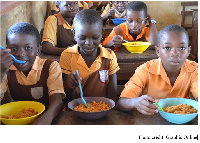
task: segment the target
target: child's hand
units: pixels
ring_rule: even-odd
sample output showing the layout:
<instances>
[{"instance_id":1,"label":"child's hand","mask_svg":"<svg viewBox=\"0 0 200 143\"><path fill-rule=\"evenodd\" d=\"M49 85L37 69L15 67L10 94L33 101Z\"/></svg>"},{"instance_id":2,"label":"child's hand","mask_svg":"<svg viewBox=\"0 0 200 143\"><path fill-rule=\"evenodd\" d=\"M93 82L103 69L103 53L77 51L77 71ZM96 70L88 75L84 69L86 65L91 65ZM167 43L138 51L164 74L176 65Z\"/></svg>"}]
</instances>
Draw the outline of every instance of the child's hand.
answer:
<instances>
[{"instance_id":1,"label":"child's hand","mask_svg":"<svg viewBox=\"0 0 200 143\"><path fill-rule=\"evenodd\" d=\"M11 56L9 52L10 52L10 49L2 49L1 51L0 49L1 61L1 74L3 74L3 76L6 72L7 74L7 72L9 69L9 68L13 63L12 57Z\"/></svg>"},{"instance_id":2,"label":"child's hand","mask_svg":"<svg viewBox=\"0 0 200 143\"><path fill-rule=\"evenodd\" d=\"M149 95L143 95L140 97L138 97L136 102L135 103L135 108L137 108L137 110L143 114L148 115L153 115L154 113L158 113L159 107L158 107L154 104L152 103L157 102L157 100L151 96Z\"/></svg>"},{"instance_id":3,"label":"child's hand","mask_svg":"<svg viewBox=\"0 0 200 143\"><path fill-rule=\"evenodd\" d=\"M110 16L113 18L115 18L115 9L114 8L110 8L108 12L109 13L109 17Z\"/></svg>"},{"instance_id":4,"label":"child's hand","mask_svg":"<svg viewBox=\"0 0 200 143\"><path fill-rule=\"evenodd\" d=\"M79 81L82 82L82 78L80 77L79 79L78 77L76 73L77 72L72 72L74 73L69 74L67 78L67 83L66 81L67 86L71 88L75 88L78 87L78 83Z\"/></svg>"},{"instance_id":5,"label":"child's hand","mask_svg":"<svg viewBox=\"0 0 200 143\"><path fill-rule=\"evenodd\" d=\"M111 41L113 46L116 47L120 47L123 39L124 38L120 35L115 35Z\"/></svg>"}]
</instances>

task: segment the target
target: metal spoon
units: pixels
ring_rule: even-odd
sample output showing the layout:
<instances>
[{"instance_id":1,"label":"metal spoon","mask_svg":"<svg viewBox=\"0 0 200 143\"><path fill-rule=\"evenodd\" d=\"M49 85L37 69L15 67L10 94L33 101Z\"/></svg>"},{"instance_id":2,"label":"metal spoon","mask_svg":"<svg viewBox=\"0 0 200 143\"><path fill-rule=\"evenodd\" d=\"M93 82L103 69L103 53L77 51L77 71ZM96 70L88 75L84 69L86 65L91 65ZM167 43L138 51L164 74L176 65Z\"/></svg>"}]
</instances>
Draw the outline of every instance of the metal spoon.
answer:
<instances>
[{"instance_id":1,"label":"metal spoon","mask_svg":"<svg viewBox=\"0 0 200 143\"><path fill-rule=\"evenodd\" d=\"M158 102L155 102L155 103L159 108L161 111L164 111L162 107L160 106Z\"/></svg>"},{"instance_id":2,"label":"metal spoon","mask_svg":"<svg viewBox=\"0 0 200 143\"><path fill-rule=\"evenodd\" d=\"M82 101L86 108L88 108L88 107L87 103L83 97L83 93L81 83L79 81L80 94ZM76 72L79 78L79 73L77 69Z\"/></svg>"},{"instance_id":3,"label":"metal spoon","mask_svg":"<svg viewBox=\"0 0 200 143\"><path fill-rule=\"evenodd\" d=\"M22 64L26 63L26 61L18 60L11 54L10 54L14 62L19 63L17 64ZM0 49L5 49L1 46L0 44Z\"/></svg>"},{"instance_id":4,"label":"metal spoon","mask_svg":"<svg viewBox=\"0 0 200 143\"><path fill-rule=\"evenodd\" d=\"M124 42L129 43L129 41L123 39Z\"/></svg>"}]
</instances>

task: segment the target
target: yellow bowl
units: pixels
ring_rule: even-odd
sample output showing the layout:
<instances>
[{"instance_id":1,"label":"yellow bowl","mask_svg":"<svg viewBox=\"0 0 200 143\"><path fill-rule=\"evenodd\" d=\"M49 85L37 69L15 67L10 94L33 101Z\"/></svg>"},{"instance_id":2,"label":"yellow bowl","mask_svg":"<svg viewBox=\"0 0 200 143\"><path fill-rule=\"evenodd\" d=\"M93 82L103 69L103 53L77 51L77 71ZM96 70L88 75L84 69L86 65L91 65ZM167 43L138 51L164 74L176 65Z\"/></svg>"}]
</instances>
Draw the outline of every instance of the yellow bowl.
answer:
<instances>
[{"instance_id":1,"label":"yellow bowl","mask_svg":"<svg viewBox=\"0 0 200 143\"><path fill-rule=\"evenodd\" d=\"M149 46L150 45L152 44L149 42L140 42L136 41L138 42L132 42L122 43L122 45L124 45L129 52L134 53L141 53L145 51Z\"/></svg>"},{"instance_id":2,"label":"yellow bowl","mask_svg":"<svg viewBox=\"0 0 200 143\"><path fill-rule=\"evenodd\" d=\"M1 105L0 108L0 115L14 115L19 114L22 109L32 108L33 109L39 113L30 117L15 119L10 119L0 118L0 119L4 124L9 125L23 125L30 124L37 119L38 116L45 110L45 106L42 103L33 101L15 101L17 102L12 102L5 104Z\"/></svg>"}]
</instances>

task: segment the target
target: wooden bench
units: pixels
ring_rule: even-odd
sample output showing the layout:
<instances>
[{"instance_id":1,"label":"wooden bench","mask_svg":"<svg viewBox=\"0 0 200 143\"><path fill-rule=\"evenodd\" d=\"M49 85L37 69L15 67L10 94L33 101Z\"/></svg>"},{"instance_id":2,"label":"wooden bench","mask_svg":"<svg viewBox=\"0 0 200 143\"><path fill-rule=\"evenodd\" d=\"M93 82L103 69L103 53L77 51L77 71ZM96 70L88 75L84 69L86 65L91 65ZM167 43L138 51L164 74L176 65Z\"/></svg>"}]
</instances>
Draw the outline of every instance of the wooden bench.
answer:
<instances>
[{"instance_id":1,"label":"wooden bench","mask_svg":"<svg viewBox=\"0 0 200 143\"><path fill-rule=\"evenodd\" d=\"M186 18L187 16L191 16L192 18L192 12L194 12L190 10L186 10L186 7L191 6L198 6L198 1L189 1L191 2L188 1L186 2L181 2L182 9L181 14L182 15L181 26L187 30L190 29L192 29L192 20L191 23L187 24L186 22Z\"/></svg>"}]
</instances>

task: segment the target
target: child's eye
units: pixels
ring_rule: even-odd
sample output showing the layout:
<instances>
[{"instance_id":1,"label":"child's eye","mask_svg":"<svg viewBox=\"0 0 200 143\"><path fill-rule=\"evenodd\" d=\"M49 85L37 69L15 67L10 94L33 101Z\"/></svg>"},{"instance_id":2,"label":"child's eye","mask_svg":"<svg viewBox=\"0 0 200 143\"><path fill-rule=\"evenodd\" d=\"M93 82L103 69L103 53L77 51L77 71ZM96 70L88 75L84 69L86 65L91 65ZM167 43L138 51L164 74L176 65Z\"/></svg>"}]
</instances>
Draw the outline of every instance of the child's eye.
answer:
<instances>
[{"instance_id":1,"label":"child's eye","mask_svg":"<svg viewBox=\"0 0 200 143\"><path fill-rule=\"evenodd\" d=\"M142 19L138 19L137 22L138 23L142 23L144 21Z\"/></svg>"},{"instance_id":2,"label":"child's eye","mask_svg":"<svg viewBox=\"0 0 200 143\"><path fill-rule=\"evenodd\" d=\"M97 40L100 38L98 37L94 37L91 39Z\"/></svg>"},{"instance_id":3,"label":"child's eye","mask_svg":"<svg viewBox=\"0 0 200 143\"><path fill-rule=\"evenodd\" d=\"M11 47L11 49L10 47L11 51L16 51L18 49L15 47Z\"/></svg>"},{"instance_id":4,"label":"child's eye","mask_svg":"<svg viewBox=\"0 0 200 143\"><path fill-rule=\"evenodd\" d=\"M181 50L185 50L187 48L183 47L180 47Z\"/></svg>"},{"instance_id":5,"label":"child's eye","mask_svg":"<svg viewBox=\"0 0 200 143\"><path fill-rule=\"evenodd\" d=\"M164 49L169 50L171 48L169 47L164 47Z\"/></svg>"},{"instance_id":6,"label":"child's eye","mask_svg":"<svg viewBox=\"0 0 200 143\"><path fill-rule=\"evenodd\" d=\"M80 40L85 40L87 38L83 37L79 37Z\"/></svg>"},{"instance_id":7,"label":"child's eye","mask_svg":"<svg viewBox=\"0 0 200 143\"><path fill-rule=\"evenodd\" d=\"M31 50L33 48L28 46L24 48L27 50Z\"/></svg>"}]
</instances>

